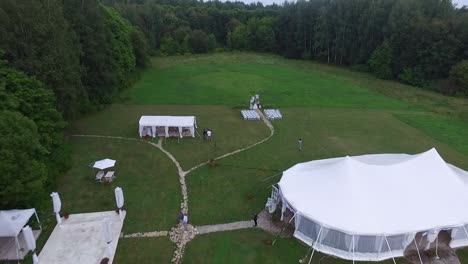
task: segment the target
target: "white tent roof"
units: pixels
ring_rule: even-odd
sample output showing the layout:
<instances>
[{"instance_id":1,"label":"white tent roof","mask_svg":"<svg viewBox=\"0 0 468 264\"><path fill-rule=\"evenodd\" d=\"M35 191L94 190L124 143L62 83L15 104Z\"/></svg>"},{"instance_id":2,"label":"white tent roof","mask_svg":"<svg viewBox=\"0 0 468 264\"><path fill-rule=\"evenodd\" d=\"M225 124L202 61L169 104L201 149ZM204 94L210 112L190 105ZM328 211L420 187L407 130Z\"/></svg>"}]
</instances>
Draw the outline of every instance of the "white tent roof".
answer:
<instances>
[{"instance_id":1,"label":"white tent roof","mask_svg":"<svg viewBox=\"0 0 468 264\"><path fill-rule=\"evenodd\" d=\"M35 212L35 209L25 209L21 210L16 209L10 210L0 211L0 237L15 237L19 234L21 230L28 222L31 217Z\"/></svg>"},{"instance_id":2,"label":"white tent roof","mask_svg":"<svg viewBox=\"0 0 468 264\"><path fill-rule=\"evenodd\" d=\"M105 158L107 159L100 160L95 162L93 166L93 168L101 169L101 170L113 167L115 166L116 161L111 159Z\"/></svg>"},{"instance_id":3,"label":"white tent roof","mask_svg":"<svg viewBox=\"0 0 468 264\"><path fill-rule=\"evenodd\" d=\"M386 235L407 233L462 225L468 223L468 173L445 162L434 148L426 152L417 155L395 154L384 154L337 158L314 161L298 164L285 171L279 185L283 196L289 204L302 215L328 228L339 230L349 234L372 235L380 234Z\"/></svg>"},{"instance_id":4,"label":"white tent roof","mask_svg":"<svg viewBox=\"0 0 468 264\"><path fill-rule=\"evenodd\" d=\"M176 127L191 127L196 126L196 123L195 116L141 116L139 123L140 126L162 126L167 127L165 126Z\"/></svg>"}]
</instances>

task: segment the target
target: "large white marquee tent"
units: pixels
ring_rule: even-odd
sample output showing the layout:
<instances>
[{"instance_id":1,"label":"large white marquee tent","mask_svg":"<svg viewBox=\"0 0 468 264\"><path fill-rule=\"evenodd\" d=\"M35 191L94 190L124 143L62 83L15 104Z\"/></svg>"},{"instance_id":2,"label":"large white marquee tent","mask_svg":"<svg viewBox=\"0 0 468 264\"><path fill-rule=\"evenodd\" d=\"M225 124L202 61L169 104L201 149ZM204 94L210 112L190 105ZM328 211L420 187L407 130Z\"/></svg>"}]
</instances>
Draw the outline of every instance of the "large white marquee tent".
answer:
<instances>
[{"instance_id":1,"label":"large white marquee tent","mask_svg":"<svg viewBox=\"0 0 468 264\"><path fill-rule=\"evenodd\" d=\"M426 152L414 155L398 154L385 154L335 158L315 161L298 164L285 171L279 183L280 195L283 204L282 213L288 208L294 213L295 229L294 236L321 252L349 260L376 261L403 256L405 250L411 243L415 243L415 235L420 232L437 233L446 229L451 235L450 247L468 246L468 172L446 163L434 148Z\"/></svg>"},{"instance_id":2,"label":"large white marquee tent","mask_svg":"<svg viewBox=\"0 0 468 264\"><path fill-rule=\"evenodd\" d=\"M189 129L191 137L195 137L195 130L197 126L195 116L141 116L139 123L139 133L140 137L146 136L145 132L149 132L152 137L157 137L157 127L164 127L164 136L169 138L169 128L172 127L178 128L179 136L183 138L183 129Z\"/></svg>"}]
</instances>

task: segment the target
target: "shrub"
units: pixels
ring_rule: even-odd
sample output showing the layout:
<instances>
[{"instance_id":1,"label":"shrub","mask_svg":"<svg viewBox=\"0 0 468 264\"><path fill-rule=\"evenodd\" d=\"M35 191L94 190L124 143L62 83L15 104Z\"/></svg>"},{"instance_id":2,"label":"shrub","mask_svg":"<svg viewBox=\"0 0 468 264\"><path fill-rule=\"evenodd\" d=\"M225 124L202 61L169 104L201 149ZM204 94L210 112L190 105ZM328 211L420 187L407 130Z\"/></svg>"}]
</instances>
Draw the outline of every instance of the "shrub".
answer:
<instances>
[{"instance_id":1,"label":"shrub","mask_svg":"<svg viewBox=\"0 0 468 264\"><path fill-rule=\"evenodd\" d=\"M370 70L373 74L379 78L384 79L391 79L393 76L392 72L393 58L393 52L391 47L389 43L385 41L380 46L375 49L370 58L368 62Z\"/></svg>"},{"instance_id":2,"label":"shrub","mask_svg":"<svg viewBox=\"0 0 468 264\"><path fill-rule=\"evenodd\" d=\"M209 48L209 41L208 37L204 31L200 30L193 30L189 36L188 41L193 52L196 53L204 53L208 52Z\"/></svg>"},{"instance_id":3,"label":"shrub","mask_svg":"<svg viewBox=\"0 0 468 264\"><path fill-rule=\"evenodd\" d=\"M450 81L454 83L457 87L463 94L468 95L468 60L464 60L454 65L451 69L449 77Z\"/></svg>"},{"instance_id":4,"label":"shrub","mask_svg":"<svg viewBox=\"0 0 468 264\"><path fill-rule=\"evenodd\" d=\"M404 83L416 86L424 86L426 83L423 72L422 71L419 67L415 67L411 68L404 68L402 72L398 75L398 79Z\"/></svg>"}]
</instances>

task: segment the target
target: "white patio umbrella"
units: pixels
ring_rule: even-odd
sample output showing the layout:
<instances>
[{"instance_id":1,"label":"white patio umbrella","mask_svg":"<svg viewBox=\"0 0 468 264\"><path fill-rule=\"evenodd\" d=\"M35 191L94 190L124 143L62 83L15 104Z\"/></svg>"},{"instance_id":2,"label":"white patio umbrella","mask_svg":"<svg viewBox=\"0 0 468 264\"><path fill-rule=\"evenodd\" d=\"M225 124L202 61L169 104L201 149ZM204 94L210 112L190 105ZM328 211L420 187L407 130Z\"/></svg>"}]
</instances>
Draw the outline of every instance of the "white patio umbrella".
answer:
<instances>
[{"instance_id":1,"label":"white patio umbrella","mask_svg":"<svg viewBox=\"0 0 468 264\"><path fill-rule=\"evenodd\" d=\"M107 159L100 160L95 162L93 166L93 168L94 168L102 170L116 166L115 165L116 161L111 159L105 158Z\"/></svg>"},{"instance_id":2,"label":"white patio umbrella","mask_svg":"<svg viewBox=\"0 0 468 264\"><path fill-rule=\"evenodd\" d=\"M26 244L27 248L32 251L33 255L33 264L38 264L39 262L38 257L35 251L36 249L36 243L35 238L33 234L32 229L28 226L26 226L22 229Z\"/></svg>"},{"instance_id":3,"label":"white patio umbrella","mask_svg":"<svg viewBox=\"0 0 468 264\"><path fill-rule=\"evenodd\" d=\"M122 209L124 205L124 197L122 188L118 187L116 187L115 190L115 194L116 204L119 210L119 215L122 221L123 217L123 213Z\"/></svg>"},{"instance_id":4,"label":"white patio umbrella","mask_svg":"<svg viewBox=\"0 0 468 264\"><path fill-rule=\"evenodd\" d=\"M107 249L106 247L108 257L110 257L112 253L111 247L110 244L112 241L112 237L111 222L109 218L105 218L103 221L103 227L104 237L107 244Z\"/></svg>"},{"instance_id":5,"label":"white patio umbrella","mask_svg":"<svg viewBox=\"0 0 468 264\"><path fill-rule=\"evenodd\" d=\"M58 224L62 223L61 222L61 218L59 212L60 214L61 208L61 201L58 193L56 192L52 192L50 196L52 197L54 212L56 215L56 219Z\"/></svg>"}]
</instances>

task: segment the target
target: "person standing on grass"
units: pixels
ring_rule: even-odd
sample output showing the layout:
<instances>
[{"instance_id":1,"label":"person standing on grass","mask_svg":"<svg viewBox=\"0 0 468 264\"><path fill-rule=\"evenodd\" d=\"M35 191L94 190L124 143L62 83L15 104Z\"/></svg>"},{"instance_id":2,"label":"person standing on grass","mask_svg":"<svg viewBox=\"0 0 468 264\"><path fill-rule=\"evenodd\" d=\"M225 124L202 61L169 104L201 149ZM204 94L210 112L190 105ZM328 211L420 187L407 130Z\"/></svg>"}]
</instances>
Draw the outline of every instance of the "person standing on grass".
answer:
<instances>
[{"instance_id":1,"label":"person standing on grass","mask_svg":"<svg viewBox=\"0 0 468 264\"><path fill-rule=\"evenodd\" d=\"M257 227L258 223L257 224L258 218L258 214L255 214L253 218L254 223L254 227Z\"/></svg>"},{"instance_id":2,"label":"person standing on grass","mask_svg":"<svg viewBox=\"0 0 468 264\"><path fill-rule=\"evenodd\" d=\"M299 138L298 143L298 150L301 151L302 151L302 140L303 139Z\"/></svg>"},{"instance_id":3,"label":"person standing on grass","mask_svg":"<svg viewBox=\"0 0 468 264\"><path fill-rule=\"evenodd\" d=\"M207 137L210 141L212 135L212 131L213 130L209 129L207 131Z\"/></svg>"}]
</instances>

